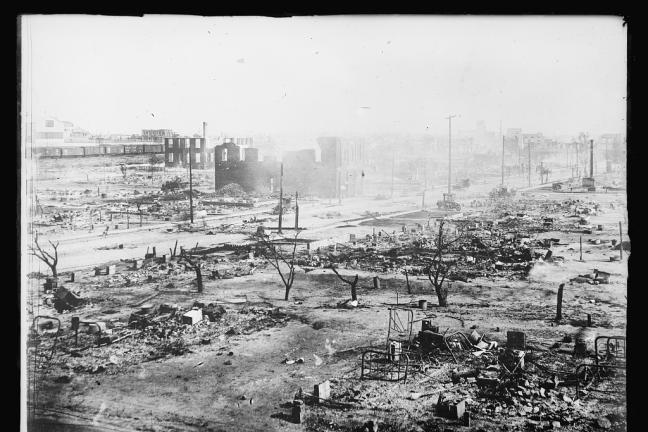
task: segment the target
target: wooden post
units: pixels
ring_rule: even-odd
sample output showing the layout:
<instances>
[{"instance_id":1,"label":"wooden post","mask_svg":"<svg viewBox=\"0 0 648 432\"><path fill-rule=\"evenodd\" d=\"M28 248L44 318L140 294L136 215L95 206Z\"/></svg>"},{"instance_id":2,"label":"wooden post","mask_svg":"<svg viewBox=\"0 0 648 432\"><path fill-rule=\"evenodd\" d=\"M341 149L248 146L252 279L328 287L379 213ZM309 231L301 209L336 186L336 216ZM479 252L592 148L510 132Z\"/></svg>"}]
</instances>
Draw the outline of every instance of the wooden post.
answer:
<instances>
[{"instance_id":1,"label":"wooden post","mask_svg":"<svg viewBox=\"0 0 648 432\"><path fill-rule=\"evenodd\" d=\"M620 220L619 222L619 229L620 239L619 243L620 249L620 258L622 261L623 257L623 247L622 242L623 244L622 237L622 224Z\"/></svg>"},{"instance_id":2,"label":"wooden post","mask_svg":"<svg viewBox=\"0 0 648 432\"><path fill-rule=\"evenodd\" d=\"M557 300L557 310L555 322L560 322L562 319L562 304L563 292L564 284L560 284L558 291Z\"/></svg>"},{"instance_id":3,"label":"wooden post","mask_svg":"<svg viewBox=\"0 0 648 432\"><path fill-rule=\"evenodd\" d=\"M75 346L79 345L78 344L78 332L80 321L79 317L72 317L72 320L71 325L75 332Z\"/></svg>"},{"instance_id":4,"label":"wooden post","mask_svg":"<svg viewBox=\"0 0 648 432\"><path fill-rule=\"evenodd\" d=\"M397 284L394 285L395 289L397 302L397 306L399 303L399 297L398 288Z\"/></svg>"},{"instance_id":5,"label":"wooden post","mask_svg":"<svg viewBox=\"0 0 648 432\"><path fill-rule=\"evenodd\" d=\"M591 314L587 314L587 327L592 327L592 323Z\"/></svg>"},{"instance_id":6,"label":"wooden post","mask_svg":"<svg viewBox=\"0 0 648 432\"><path fill-rule=\"evenodd\" d=\"M583 261L582 250L582 237L581 235L579 239L580 245L580 261Z\"/></svg>"}]
</instances>

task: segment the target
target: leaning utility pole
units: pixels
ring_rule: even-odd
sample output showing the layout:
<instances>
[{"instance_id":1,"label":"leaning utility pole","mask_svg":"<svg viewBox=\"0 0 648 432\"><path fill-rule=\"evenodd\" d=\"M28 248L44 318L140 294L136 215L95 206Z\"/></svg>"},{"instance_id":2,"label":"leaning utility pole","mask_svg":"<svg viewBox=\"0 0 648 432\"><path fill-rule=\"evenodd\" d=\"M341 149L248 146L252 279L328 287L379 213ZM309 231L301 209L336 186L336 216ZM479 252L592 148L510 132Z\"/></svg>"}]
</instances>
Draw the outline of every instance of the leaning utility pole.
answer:
<instances>
[{"instance_id":1,"label":"leaning utility pole","mask_svg":"<svg viewBox=\"0 0 648 432\"><path fill-rule=\"evenodd\" d=\"M278 231L279 234L283 233L282 232L282 224L283 202L283 162L281 162L280 167L280 189L279 210Z\"/></svg>"},{"instance_id":2,"label":"leaning utility pole","mask_svg":"<svg viewBox=\"0 0 648 432\"><path fill-rule=\"evenodd\" d=\"M190 140L189 149L189 176L190 194L189 198L190 204L190 221L193 225L194 222L193 211L193 199L192 178L192 155L191 142Z\"/></svg>"},{"instance_id":3,"label":"leaning utility pole","mask_svg":"<svg viewBox=\"0 0 648 432\"><path fill-rule=\"evenodd\" d=\"M452 194L451 193L451 122L452 118L456 117L456 115L449 115L449 116L445 118L448 119L449 123L449 153L448 180L448 195Z\"/></svg>"}]
</instances>

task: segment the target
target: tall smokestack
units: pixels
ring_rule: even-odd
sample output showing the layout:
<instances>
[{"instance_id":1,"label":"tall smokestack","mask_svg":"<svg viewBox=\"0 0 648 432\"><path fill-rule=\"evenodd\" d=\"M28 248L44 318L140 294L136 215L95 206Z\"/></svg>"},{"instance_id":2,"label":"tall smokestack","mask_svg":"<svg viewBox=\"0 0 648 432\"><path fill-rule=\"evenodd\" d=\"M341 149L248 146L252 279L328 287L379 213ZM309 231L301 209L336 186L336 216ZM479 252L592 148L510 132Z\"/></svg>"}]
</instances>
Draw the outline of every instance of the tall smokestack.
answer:
<instances>
[{"instance_id":1,"label":"tall smokestack","mask_svg":"<svg viewBox=\"0 0 648 432\"><path fill-rule=\"evenodd\" d=\"M594 153L594 148L593 139L591 139L590 142L590 178L593 178L593 169L594 163L593 165Z\"/></svg>"},{"instance_id":2,"label":"tall smokestack","mask_svg":"<svg viewBox=\"0 0 648 432\"><path fill-rule=\"evenodd\" d=\"M207 145L207 137L206 133L207 129L207 123L205 122L203 122L203 137L205 144L205 148Z\"/></svg>"}]
</instances>

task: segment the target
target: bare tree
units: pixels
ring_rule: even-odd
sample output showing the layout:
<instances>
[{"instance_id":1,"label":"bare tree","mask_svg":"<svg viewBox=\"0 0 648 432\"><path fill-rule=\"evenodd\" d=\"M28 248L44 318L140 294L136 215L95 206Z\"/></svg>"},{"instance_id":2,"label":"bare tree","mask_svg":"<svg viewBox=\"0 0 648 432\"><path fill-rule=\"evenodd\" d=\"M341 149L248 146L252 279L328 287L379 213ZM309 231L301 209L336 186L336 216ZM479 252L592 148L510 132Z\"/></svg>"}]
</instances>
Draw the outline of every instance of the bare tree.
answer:
<instances>
[{"instance_id":1,"label":"bare tree","mask_svg":"<svg viewBox=\"0 0 648 432\"><path fill-rule=\"evenodd\" d=\"M463 233L457 235L454 239L450 239L448 233L443 231L444 225L444 221L440 221L438 233L434 241L434 253L431 264L427 269L427 275L430 282L434 288L439 302L439 306L447 306L448 288L444 283L452 268L457 262L443 260L444 255L449 251L451 246L463 238Z\"/></svg>"},{"instance_id":2,"label":"bare tree","mask_svg":"<svg viewBox=\"0 0 648 432\"><path fill-rule=\"evenodd\" d=\"M203 281L201 269L202 267L202 263L199 258L193 258L188 254L186 250L183 249L180 255L179 263L186 263L196 274L196 279L198 292L201 293L203 292Z\"/></svg>"},{"instance_id":3,"label":"bare tree","mask_svg":"<svg viewBox=\"0 0 648 432\"><path fill-rule=\"evenodd\" d=\"M38 241L38 236L36 235L34 239L34 246L30 246L31 254L35 256L45 263L51 270L54 278L58 276L57 270L58 258L58 250L59 242L54 243L48 240L53 249L53 255L42 249Z\"/></svg>"},{"instance_id":4,"label":"bare tree","mask_svg":"<svg viewBox=\"0 0 648 432\"><path fill-rule=\"evenodd\" d=\"M351 300L353 301L357 301L357 296L356 289L359 278L358 274L356 274L354 279L352 280L346 279L340 275L332 263L327 267L329 268L335 273L340 280L350 285L351 295Z\"/></svg>"},{"instance_id":5,"label":"bare tree","mask_svg":"<svg viewBox=\"0 0 648 432\"><path fill-rule=\"evenodd\" d=\"M270 241L269 236L262 232L259 232L253 236L264 247L259 252L266 260L279 274L285 287L285 300L289 300L289 293L292 287L294 281L296 260L295 261L297 243L297 239L299 232L297 230L293 243L292 253L289 255L284 253L280 246ZM283 263L287 270L281 268Z\"/></svg>"},{"instance_id":6,"label":"bare tree","mask_svg":"<svg viewBox=\"0 0 648 432\"><path fill-rule=\"evenodd\" d=\"M404 273L406 280L406 285L408 294L412 294L411 287L409 280L409 278L407 268L404 269Z\"/></svg>"}]
</instances>

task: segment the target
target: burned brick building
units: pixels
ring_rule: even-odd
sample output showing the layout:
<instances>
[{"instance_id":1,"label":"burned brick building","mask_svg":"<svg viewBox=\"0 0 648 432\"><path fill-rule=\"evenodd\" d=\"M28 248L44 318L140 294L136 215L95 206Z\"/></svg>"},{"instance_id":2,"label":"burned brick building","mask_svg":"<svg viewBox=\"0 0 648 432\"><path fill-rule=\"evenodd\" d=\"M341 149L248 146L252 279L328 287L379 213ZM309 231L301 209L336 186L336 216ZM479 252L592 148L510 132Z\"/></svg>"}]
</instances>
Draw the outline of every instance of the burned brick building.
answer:
<instances>
[{"instance_id":1,"label":"burned brick building","mask_svg":"<svg viewBox=\"0 0 648 432\"><path fill-rule=\"evenodd\" d=\"M204 138L190 138L186 137L182 138L164 138L165 167L181 167L188 166L191 155L191 163L193 168L200 169L208 168L213 162L214 153L207 149L206 143Z\"/></svg>"},{"instance_id":2,"label":"burned brick building","mask_svg":"<svg viewBox=\"0 0 648 432\"><path fill-rule=\"evenodd\" d=\"M283 186L286 193L298 192L303 195L313 195L328 198L340 198L356 196L363 193L363 184L365 173L365 147L363 143L347 141L337 137L322 137L317 139L321 152L321 161L317 161L315 149L305 149L284 152L281 163L271 157L260 158L259 149L252 147L242 147L237 143L250 142L226 138L223 143L208 149L204 138L177 137L164 139L165 165L169 167L188 167L190 155L193 169L214 169L215 179L214 185L216 190L230 183L237 183L248 192L273 192L279 189L281 166L283 162L284 169Z\"/></svg>"},{"instance_id":3,"label":"burned brick building","mask_svg":"<svg viewBox=\"0 0 648 432\"><path fill-rule=\"evenodd\" d=\"M298 191L301 195L313 195L327 198L350 197L362 194L365 171L365 143L348 141L335 137L320 137L317 141L321 151L321 162L316 161L316 149L305 149L284 152L282 159L284 169L283 186L286 193L291 194ZM242 148L230 140L214 148L215 189L230 183L239 183L246 191L271 192L279 189L281 163L269 157L260 162L258 149L250 147Z\"/></svg>"},{"instance_id":4,"label":"burned brick building","mask_svg":"<svg viewBox=\"0 0 648 432\"><path fill-rule=\"evenodd\" d=\"M212 152L213 156L213 165L215 177L215 188L216 190L230 183L237 183L248 192L272 192L275 182L278 188L278 181L280 166L279 162L273 161L260 162L258 149L251 147L242 148L231 139L226 139L224 143L219 145L215 146Z\"/></svg>"}]
</instances>

